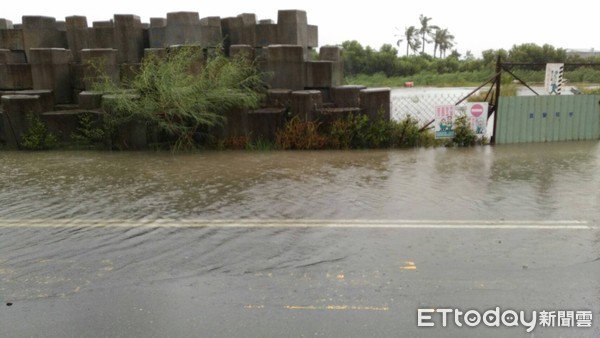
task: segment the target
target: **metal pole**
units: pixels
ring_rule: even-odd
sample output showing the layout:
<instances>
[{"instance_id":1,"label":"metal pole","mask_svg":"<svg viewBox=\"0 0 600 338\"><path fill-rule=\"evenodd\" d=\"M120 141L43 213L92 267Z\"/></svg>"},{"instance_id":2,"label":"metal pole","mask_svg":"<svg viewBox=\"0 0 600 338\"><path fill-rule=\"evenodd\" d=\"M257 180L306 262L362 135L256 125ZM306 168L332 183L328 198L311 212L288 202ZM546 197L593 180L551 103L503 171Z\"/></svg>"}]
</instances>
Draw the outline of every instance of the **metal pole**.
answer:
<instances>
[{"instance_id":1,"label":"metal pole","mask_svg":"<svg viewBox=\"0 0 600 338\"><path fill-rule=\"evenodd\" d=\"M496 91L495 96L493 99L493 105L492 109L494 114L494 122L493 133L490 142L495 145L496 139L496 135L498 115L498 107L501 88L501 78L502 68L501 59L498 54L496 65Z\"/></svg>"}]
</instances>

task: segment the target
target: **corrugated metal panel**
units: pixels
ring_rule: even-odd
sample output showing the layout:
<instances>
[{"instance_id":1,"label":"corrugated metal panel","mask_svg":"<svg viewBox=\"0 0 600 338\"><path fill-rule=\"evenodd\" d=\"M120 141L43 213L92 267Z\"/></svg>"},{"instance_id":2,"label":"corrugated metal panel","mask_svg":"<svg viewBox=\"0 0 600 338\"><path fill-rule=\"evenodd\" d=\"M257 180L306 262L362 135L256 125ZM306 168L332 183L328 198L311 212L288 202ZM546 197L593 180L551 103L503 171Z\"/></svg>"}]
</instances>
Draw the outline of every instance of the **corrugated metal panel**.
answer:
<instances>
[{"instance_id":1,"label":"corrugated metal panel","mask_svg":"<svg viewBox=\"0 0 600 338\"><path fill-rule=\"evenodd\" d=\"M502 97L499 104L496 133L496 144L511 143L543 142L600 139L600 95L565 95L563 96L536 96Z\"/></svg>"}]
</instances>

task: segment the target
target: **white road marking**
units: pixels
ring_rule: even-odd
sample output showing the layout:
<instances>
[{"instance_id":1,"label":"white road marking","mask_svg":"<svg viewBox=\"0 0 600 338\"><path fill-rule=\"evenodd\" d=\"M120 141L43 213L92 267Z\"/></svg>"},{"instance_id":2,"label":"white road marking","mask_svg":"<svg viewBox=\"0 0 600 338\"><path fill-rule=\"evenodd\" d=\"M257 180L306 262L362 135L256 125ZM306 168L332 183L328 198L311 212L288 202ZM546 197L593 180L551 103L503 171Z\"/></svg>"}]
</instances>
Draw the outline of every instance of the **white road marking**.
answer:
<instances>
[{"instance_id":1,"label":"white road marking","mask_svg":"<svg viewBox=\"0 0 600 338\"><path fill-rule=\"evenodd\" d=\"M110 219L0 219L0 228L13 227L62 228L100 227L151 228L193 228L204 227L227 228L275 228L279 227L320 228L384 228L407 229L517 229L582 230L600 229L600 225L578 220L542 220L538 221L528 220L398 220L337 220L315 219L289 219L285 220L267 219L248 219L244 220L226 219L217 220L195 219L147 219L134 220Z\"/></svg>"}]
</instances>

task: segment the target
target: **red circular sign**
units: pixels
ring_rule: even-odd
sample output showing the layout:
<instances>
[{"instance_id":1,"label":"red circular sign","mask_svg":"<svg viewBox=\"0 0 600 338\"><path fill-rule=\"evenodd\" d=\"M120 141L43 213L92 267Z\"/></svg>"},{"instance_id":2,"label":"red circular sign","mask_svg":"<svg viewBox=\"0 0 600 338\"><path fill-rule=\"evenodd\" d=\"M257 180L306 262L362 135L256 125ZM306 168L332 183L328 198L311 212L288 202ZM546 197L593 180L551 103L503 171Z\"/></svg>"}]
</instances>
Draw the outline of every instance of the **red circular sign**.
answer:
<instances>
[{"instance_id":1,"label":"red circular sign","mask_svg":"<svg viewBox=\"0 0 600 338\"><path fill-rule=\"evenodd\" d=\"M475 117L478 117L482 115L484 111L483 106L480 104L476 103L471 106L471 115Z\"/></svg>"}]
</instances>

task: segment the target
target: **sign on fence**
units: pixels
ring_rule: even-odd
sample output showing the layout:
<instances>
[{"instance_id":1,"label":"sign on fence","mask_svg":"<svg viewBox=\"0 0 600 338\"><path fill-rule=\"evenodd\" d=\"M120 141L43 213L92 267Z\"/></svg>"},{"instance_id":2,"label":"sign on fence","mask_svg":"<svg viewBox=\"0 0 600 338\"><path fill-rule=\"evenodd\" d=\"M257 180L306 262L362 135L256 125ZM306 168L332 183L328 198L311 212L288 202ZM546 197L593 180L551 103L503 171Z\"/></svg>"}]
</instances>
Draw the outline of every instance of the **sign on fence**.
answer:
<instances>
[{"instance_id":1,"label":"sign on fence","mask_svg":"<svg viewBox=\"0 0 600 338\"><path fill-rule=\"evenodd\" d=\"M467 116L469 119L473 130L477 135L482 136L486 133L487 124L488 108L488 102L471 102L466 104L466 108Z\"/></svg>"},{"instance_id":2,"label":"sign on fence","mask_svg":"<svg viewBox=\"0 0 600 338\"><path fill-rule=\"evenodd\" d=\"M452 105L439 105L435 107L435 138L453 138L454 134L453 125L455 116L456 106Z\"/></svg>"},{"instance_id":3,"label":"sign on fence","mask_svg":"<svg viewBox=\"0 0 600 338\"><path fill-rule=\"evenodd\" d=\"M548 95L560 95L561 93L563 78L564 64L560 63L549 63L546 65L545 84L545 88Z\"/></svg>"},{"instance_id":4,"label":"sign on fence","mask_svg":"<svg viewBox=\"0 0 600 338\"><path fill-rule=\"evenodd\" d=\"M487 126L488 102L470 102L465 105L457 107L453 105L439 105L435 106L435 134L436 138L452 138L455 136L454 127L455 120L459 115L466 115L472 130L479 136L485 135Z\"/></svg>"}]
</instances>

